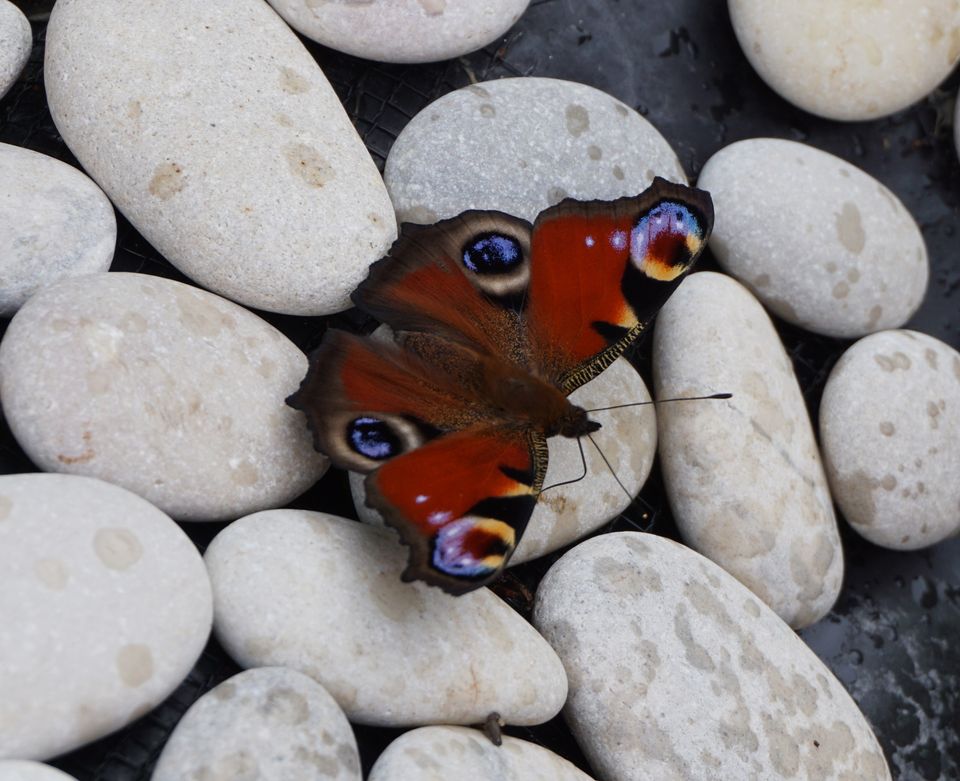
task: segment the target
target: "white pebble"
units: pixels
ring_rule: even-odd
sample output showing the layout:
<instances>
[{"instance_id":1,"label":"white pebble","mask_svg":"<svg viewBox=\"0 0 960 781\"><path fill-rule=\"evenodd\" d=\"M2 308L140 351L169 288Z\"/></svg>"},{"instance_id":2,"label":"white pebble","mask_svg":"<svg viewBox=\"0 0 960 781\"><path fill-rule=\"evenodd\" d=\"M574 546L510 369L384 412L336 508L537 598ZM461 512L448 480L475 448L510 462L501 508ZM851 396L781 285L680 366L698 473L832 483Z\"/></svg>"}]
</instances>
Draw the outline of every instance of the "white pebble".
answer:
<instances>
[{"instance_id":1,"label":"white pebble","mask_svg":"<svg viewBox=\"0 0 960 781\"><path fill-rule=\"evenodd\" d=\"M29 21L17 7L7 0L0 0L0 98L2 98L16 81L28 60L32 47L32 31Z\"/></svg>"},{"instance_id":2,"label":"white pebble","mask_svg":"<svg viewBox=\"0 0 960 781\"><path fill-rule=\"evenodd\" d=\"M17 760L0 760L0 781L77 781L72 777L50 766L37 762Z\"/></svg>"}]
</instances>

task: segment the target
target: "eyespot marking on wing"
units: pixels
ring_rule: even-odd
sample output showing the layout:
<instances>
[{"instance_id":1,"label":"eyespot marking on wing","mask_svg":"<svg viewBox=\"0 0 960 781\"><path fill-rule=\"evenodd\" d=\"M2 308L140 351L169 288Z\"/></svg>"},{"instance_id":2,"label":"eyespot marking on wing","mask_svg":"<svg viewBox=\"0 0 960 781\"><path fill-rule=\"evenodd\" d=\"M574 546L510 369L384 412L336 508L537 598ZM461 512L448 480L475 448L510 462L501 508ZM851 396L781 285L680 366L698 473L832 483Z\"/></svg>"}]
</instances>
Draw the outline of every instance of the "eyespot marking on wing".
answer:
<instances>
[{"instance_id":1,"label":"eyespot marking on wing","mask_svg":"<svg viewBox=\"0 0 960 781\"><path fill-rule=\"evenodd\" d=\"M342 413L332 416L322 439L325 445L324 450L337 464L353 471L368 472L378 467L388 460L420 446L425 439L425 433L418 424L402 416L377 412L361 412L357 413Z\"/></svg>"},{"instance_id":2,"label":"eyespot marking on wing","mask_svg":"<svg viewBox=\"0 0 960 781\"><path fill-rule=\"evenodd\" d=\"M521 237L500 231L488 231L471 236L463 245L461 253L461 263L476 286L484 292L495 297L506 296L522 292L528 283L529 277L529 264L527 263L528 245Z\"/></svg>"},{"instance_id":3,"label":"eyespot marking on wing","mask_svg":"<svg viewBox=\"0 0 960 781\"><path fill-rule=\"evenodd\" d=\"M702 221L684 204L673 201L663 201L639 219L630 234L630 254L632 262L646 276L659 281L669 282L683 274L693 261L703 246L705 230Z\"/></svg>"},{"instance_id":4,"label":"eyespot marking on wing","mask_svg":"<svg viewBox=\"0 0 960 781\"><path fill-rule=\"evenodd\" d=\"M455 577L477 578L491 574L500 568L516 544L516 534L512 527L500 520L471 516L466 516L442 527L436 536L432 556L433 566L439 571Z\"/></svg>"},{"instance_id":5,"label":"eyespot marking on wing","mask_svg":"<svg viewBox=\"0 0 960 781\"><path fill-rule=\"evenodd\" d=\"M358 455L374 460L384 460L394 456L401 452L403 447L400 439L387 422L375 417L363 416L354 419L347 425L347 439L351 447Z\"/></svg>"}]
</instances>

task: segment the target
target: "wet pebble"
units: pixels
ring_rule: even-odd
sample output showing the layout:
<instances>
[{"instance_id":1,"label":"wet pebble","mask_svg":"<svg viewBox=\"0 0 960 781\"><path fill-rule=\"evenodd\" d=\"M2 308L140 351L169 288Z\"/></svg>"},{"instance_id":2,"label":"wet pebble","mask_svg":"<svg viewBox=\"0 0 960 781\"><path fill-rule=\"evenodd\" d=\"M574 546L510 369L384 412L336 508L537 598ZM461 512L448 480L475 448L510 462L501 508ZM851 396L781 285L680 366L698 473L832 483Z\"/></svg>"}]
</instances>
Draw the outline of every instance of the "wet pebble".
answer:
<instances>
[{"instance_id":1,"label":"wet pebble","mask_svg":"<svg viewBox=\"0 0 960 781\"><path fill-rule=\"evenodd\" d=\"M14 760L0 760L0 781L75 781L74 777L70 776L55 768L44 764L30 761Z\"/></svg>"},{"instance_id":2,"label":"wet pebble","mask_svg":"<svg viewBox=\"0 0 960 781\"><path fill-rule=\"evenodd\" d=\"M949 75L960 58L960 8L951 0L932 0L920 6L911 3L841 2L834 0L812 0L783 7L761 0L730 0L729 7L734 30L745 55L766 83L787 100L809 112L832 119L851 121L871 120L897 112L924 97Z\"/></svg>"},{"instance_id":3,"label":"wet pebble","mask_svg":"<svg viewBox=\"0 0 960 781\"><path fill-rule=\"evenodd\" d=\"M509 724L539 724L555 716L566 697L566 680L562 665L550 646L518 615L486 588L456 598L423 583L400 582L408 552L390 532L322 513L278 509L242 518L220 533L207 550L206 561L214 591L216 634L230 655L242 666L285 666L304 672L323 684L353 722L386 726L409 726L427 723L471 724L483 722L495 710Z\"/></svg>"},{"instance_id":4,"label":"wet pebble","mask_svg":"<svg viewBox=\"0 0 960 781\"><path fill-rule=\"evenodd\" d=\"M495 209L531 221L544 209L568 197L590 200L636 195L648 187L656 175L685 184L686 176L671 146L647 120L611 95L582 84L546 78L513 78L480 83L447 94L424 109L404 128L388 155L384 176L400 222L430 223L470 209Z\"/></svg>"},{"instance_id":5,"label":"wet pebble","mask_svg":"<svg viewBox=\"0 0 960 781\"><path fill-rule=\"evenodd\" d=\"M36 289L64 276L107 271L113 258L117 230L113 207L99 188L80 171L56 159L25 149L0 143L0 180L5 184L0 194L0 316L10 317Z\"/></svg>"},{"instance_id":6,"label":"wet pebble","mask_svg":"<svg viewBox=\"0 0 960 781\"><path fill-rule=\"evenodd\" d=\"M653 354L656 397L667 398L725 392L734 394L730 400L687 402L661 406L658 411L659 444L666 492L681 533L689 545L733 574L794 628L806 627L828 613L839 592L843 571L843 556L832 504L809 416L791 363L766 312L744 287L725 275L703 271L687 278L659 313L656 325Z\"/></svg>"},{"instance_id":7,"label":"wet pebble","mask_svg":"<svg viewBox=\"0 0 960 781\"><path fill-rule=\"evenodd\" d=\"M603 428L591 435L595 445L588 440L583 441L587 470L586 478L567 485L550 486L580 477L583 473L583 462L576 440L558 436L547 440L549 451L547 472L543 485L548 488L540 497L528 525L510 561L514 565L539 557L566 545L603 526L625 510L643 486L651 470L656 450L656 415L652 404L590 414L591 418L601 423ZM651 397L641 377L626 359L620 358L595 379L575 391L570 397L571 402L586 409L649 401ZM364 475L350 472L350 484L358 516L365 522L383 525L382 515L365 505ZM611 463L609 468L603 456Z\"/></svg>"},{"instance_id":8,"label":"wet pebble","mask_svg":"<svg viewBox=\"0 0 960 781\"><path fill-rule=\"evenodd\" d=\"M56 4L46 32L45 84L52 117L70 150L144 237L181 271L202 286L252 307L291 314L323 315L349 307L349 294L366 275L369 264L383 255L397 233L392 208L380 175L330 84L293 32L261 0L162 0L118 5L114 0L67 0Z\"/></svg>"},{"instance_id":9,"label":"wet pebble","mask_svg":"<svg viewBox=\"0 0 960 781\"><path fill-rule=\"evenodd\" d=\"M825 464L835 500L845 518L862 535L876 544L895 549L909 550L932 545L960 531L960 385L960 353L933 337L912 331L898 330L874 334L855 343L838 361L825 385L820 408L820 432Z\"/></svg>"},{"instance_id":10,"label":"wet pebble","mask_svg":"<svg viewBox=\"0 0 960 781\"><path fill-rule=\"evenodd\" d=\"M179 520L219 520L283 504L312 485L323 473L327 461L315 452L300 415L285 405L284 398L296 388L307 367L302 352L269 324L237 305L194 287L154 276L112 272L64 279L40 291L15 315L0 345L0 392L6 417L18 442L40 469L90 475L122 485L146 498Z\"/></svg>"},{"instance_id":11,"label":"wet pebble","mask_svg":"<svg viewBox=\"0 0 960 781\"><path fill-rule=\"evenodd\" d=\"M0 99L4 96L19 76L29 57L32 47L32 31L29 21L17 7L7 0L0 0Z\"/></svg>"},{"instance_id":12,"label":"wet pebble","mask_svg":"<svg viewBox=\"0 0 960 781\"><path fill-rule=\"evenodd\" d=\"M354 0L344 3L325 0L269 0L274 9L293 27L303 35L331 48L370 60L397 63L422 63L454 58L484 47L504 34L520 17L531 0L488 0L481 4L472 0L398 0L388 3L379 3L372 0Z\"/></svg>"},{"instance_id":13,"label":"wet pebble","mask_svg":"<svg viewBox=\"0 0 960 781\"><path fill-rule=\"evenodd\" d=\"M487 736L476 730L462 727L432 726L413 730L394 740L380 756L371 770L369 781L470 781L592 781L590 777L563 758L536 744L504 735L501 746L495 746Z\"/></svg>"},{"instance_id":14,"label":"wet pebble","mask_svg":"<svg viewBox=\"0 0 960 781\"><path fill-rule=\"evenodd\" d=\"M812 332L848 339L904 324L921 304L930 274L925 242L915 221L897 197L882 184L846 161L804 144L779 139L759 138L737 142L717 152L705 165L697 185L711 192L717 215L710 245L722 267L745 284L770 310L787 321Z\"/></svg>"},{"instance_id":15,"label":"wet pebble","mask_svg":"<svg viewBox=\"0 0 960 781\"><path fill-rule=\"evenodd\" d=\"M345 715L324 688L309 677L290 669L265 667L246 671L231 677L203 696L186 712L166 743L150 781L254 779L258 781L285 781L289 779L329 779L333 781L361 781L360 765L355 738Z\"/></svg>"},{"instance_id":16,"label":"wet pebble","mask_svg":"<svg viewBox=\"0 0 960 781\"><path fill-rule=\"evenodd\" d=\"M839 681L794 633L749 591L719 567L685 547L664 538L630 531L593 537L564 555L547 573L538 590L533 621L562 658L570 680L570 697L563 713L597 775L609 781L641 779L816 779L820 781L889 781L891 775L870 726Z\"/></svg>"},{"instance_id":17,"label":"wet pebble","mask_svg":"<svg viewBox=\"0 0 960 781\"><path fill-rule=\"evenodd\" d=\"M70 750L125 726L155 707L183 681L202 651L211 627L212 611L210 583L195 546L169 517L133 493L98 480L70 475L25 474L0 476L0 569L4 574L0 611L0 657L3 661L3 695L0 699L0 757L45 759Z\"/></svg>"}]
</instances>

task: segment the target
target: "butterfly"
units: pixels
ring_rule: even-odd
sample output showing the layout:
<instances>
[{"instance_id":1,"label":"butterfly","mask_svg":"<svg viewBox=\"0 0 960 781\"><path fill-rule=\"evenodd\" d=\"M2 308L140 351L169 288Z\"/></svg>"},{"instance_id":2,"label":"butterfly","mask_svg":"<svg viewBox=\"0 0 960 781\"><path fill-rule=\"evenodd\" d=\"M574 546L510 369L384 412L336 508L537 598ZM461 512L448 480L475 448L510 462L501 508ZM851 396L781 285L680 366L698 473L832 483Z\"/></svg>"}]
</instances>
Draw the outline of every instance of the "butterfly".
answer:
<instances>
[{"instance_id":1,"label":"butterfly","mask_svg":"<svg viewBox=\"0 0 960 781\"><path fill-rule=\"evenodd\" d=\"M638 338L704 248L713 226L713 206L708 192L658 179L641 195L610 201L565 200L539 214L533 224L497 211L469 211L429 226L405 224L388 255L371 266L367 277L351 295L356 306L392 328L394 341L385 343L339 330L330 330L311 357L307 376L287 403L305 413L317 449L339 467L365 473L367 504L380 512L410 549L403 581L422 580L456 596L493 581L507 564L535 507L547 467L547 437L582 437L601 427L566 396L602 372Z\"/></svg>"}]
</instances>

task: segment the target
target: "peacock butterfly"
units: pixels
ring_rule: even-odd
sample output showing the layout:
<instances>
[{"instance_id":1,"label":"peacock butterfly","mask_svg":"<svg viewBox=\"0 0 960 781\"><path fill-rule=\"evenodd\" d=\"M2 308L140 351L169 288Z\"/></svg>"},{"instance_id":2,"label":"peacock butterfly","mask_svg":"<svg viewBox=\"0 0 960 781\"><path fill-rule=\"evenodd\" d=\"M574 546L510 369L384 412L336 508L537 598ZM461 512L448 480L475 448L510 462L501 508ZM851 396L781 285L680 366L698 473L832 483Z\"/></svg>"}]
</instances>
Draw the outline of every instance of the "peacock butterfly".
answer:
<instances>
[{"instance_id":1,"label":"peacock butterfly","mask_svg":"<svg viewBox=\"0 0 960 781\"><path fill-rule=\"evenodd\" d=\"M429 226L403 225L399 239L352 295L353 303L393 329L396 342L385 344L339 330L330 330L311 358L307 376L287 403L305 413L317 449L343 468L366 473L367 504L381 513L411 549L403 580L422 580L455 595L471 591L495 579L507 563L534 509L546 470L548 436L580 437L601 427L583 409L568 402L567 395L600 373L635 341L690 268L707 242L714 221L710 194L658 178L643 194L607 202L566 200L540 213L533 224L495 211L471 211Z\"/></svg>"}]
</instances>

